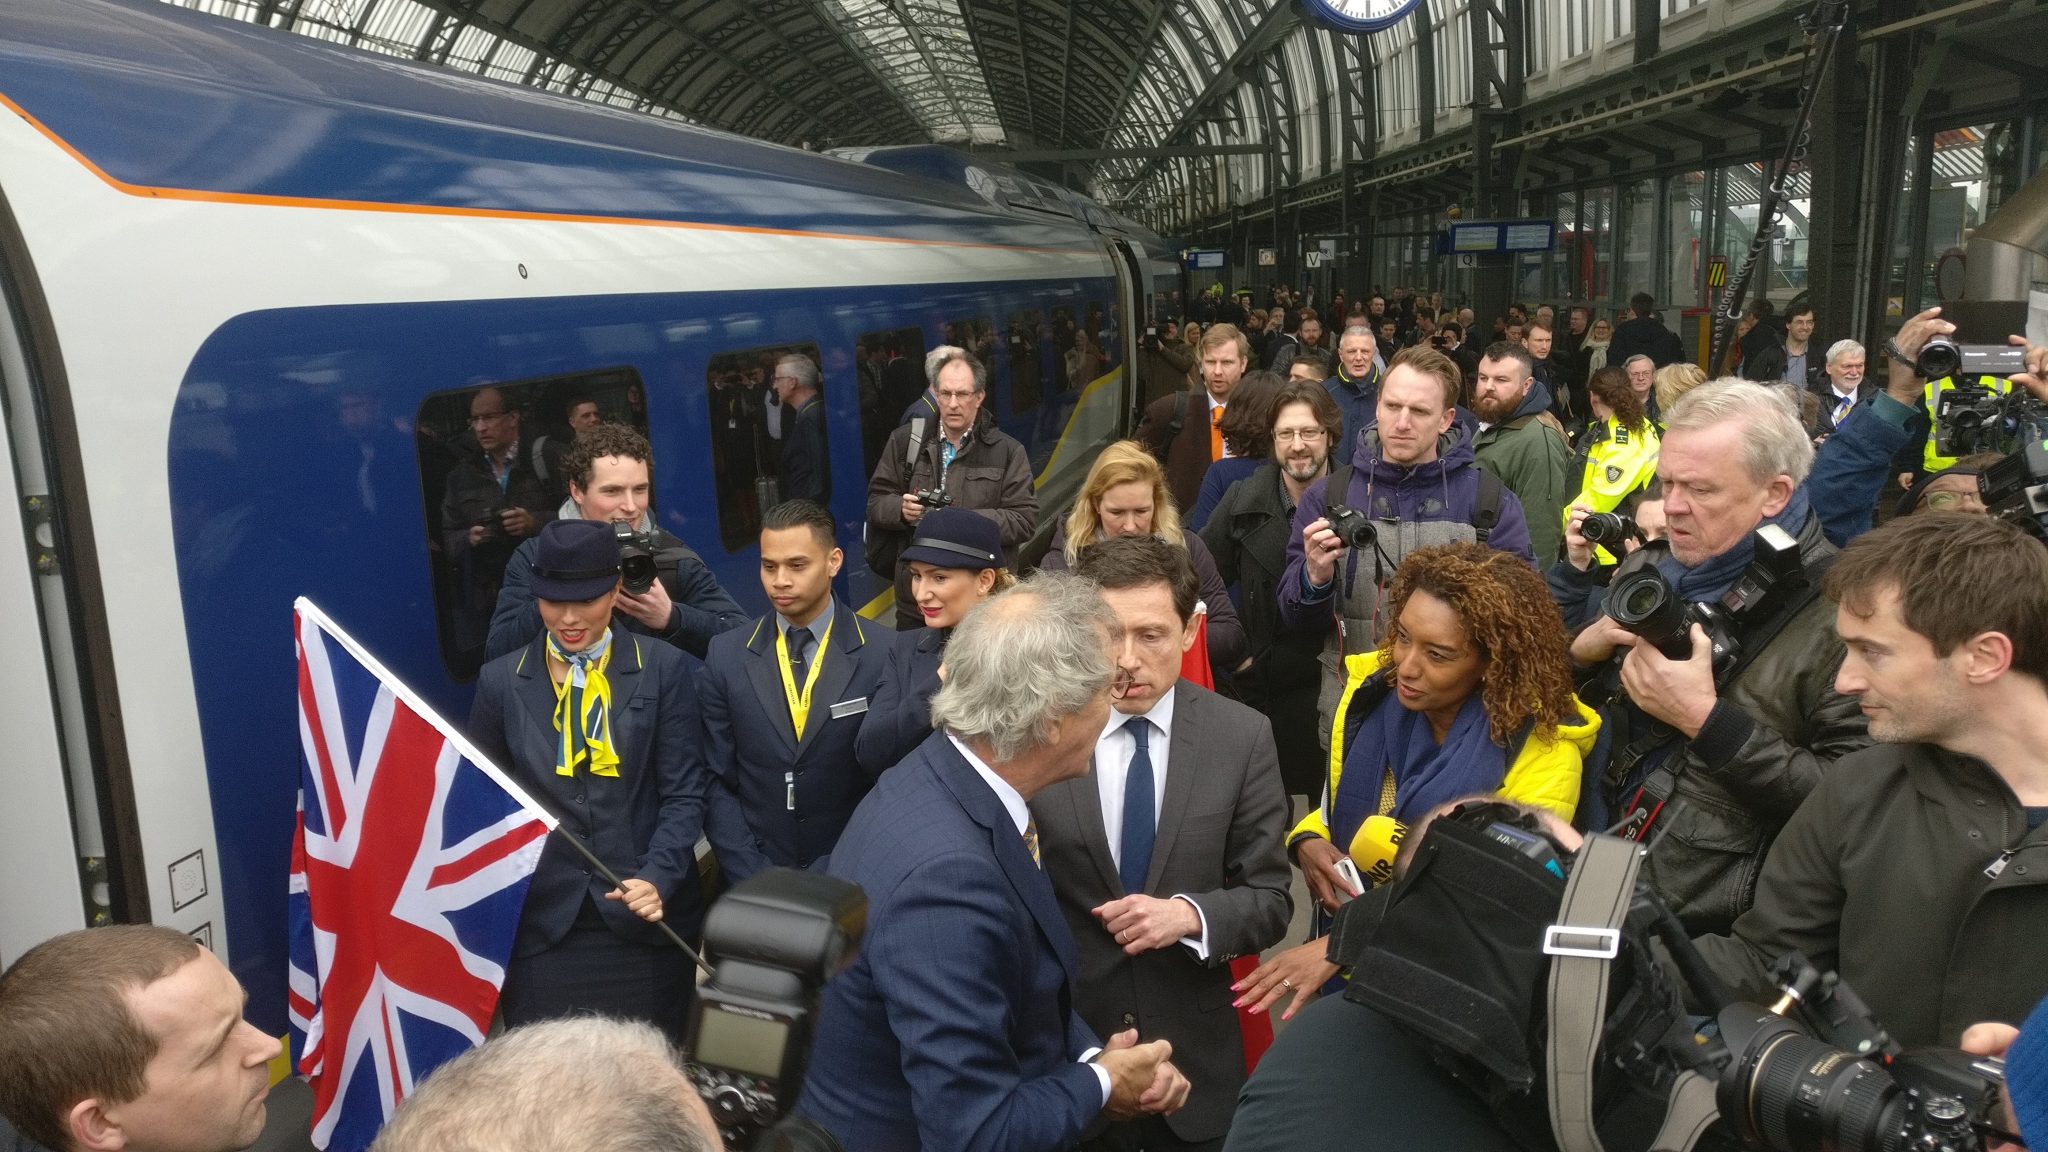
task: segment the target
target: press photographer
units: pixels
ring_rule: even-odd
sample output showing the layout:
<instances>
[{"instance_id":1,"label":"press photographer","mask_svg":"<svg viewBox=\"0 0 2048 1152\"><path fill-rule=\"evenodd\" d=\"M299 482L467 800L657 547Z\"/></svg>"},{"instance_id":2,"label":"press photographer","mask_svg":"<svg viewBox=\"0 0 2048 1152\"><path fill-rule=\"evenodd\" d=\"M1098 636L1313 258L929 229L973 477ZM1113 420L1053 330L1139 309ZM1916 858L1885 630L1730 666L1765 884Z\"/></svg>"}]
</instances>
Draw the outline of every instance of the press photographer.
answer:
<instances>
[{"instance_id":1,"label":"press photographer","mask_svg":"<svg viewBox=\"0 0 2048 1152\"><path fill-rule=\"evenodd\" d=\"M1572 643L1586 698L1607 698L1601 715L1613 734L1605 779L1583 795L1578 826L1597 828L1634 816L1633 832L1654 843L1644 874L1693 933L1724 931L1755 897L1758 876L1768 844L1836 758L1868 744L1863 716L1832 684L1843 654L1830 606L1818 596L1818 574L1833 555L1801 487L1814 451L1790 404L1770 388L1736 379L1700 385L1671 407L1658 465L1669 535L1664 543L1639 550L1617 569L1612 586L1590 590L1593 620ZM1733 592L1738 602L1719 613L1719 642L1692 619L1660 649L1617 620L1654 607L1660 594L1674 607L1720 603ZM1760 527L1779 545L1766 553L1787 568L1761 581L1752 570ZM1590 547L1574 522L1566 531L1567 552L1583 556ZM1617 605L1614 590L1635 577L1631 603ZM1646 573L1656 573L1669 588L1661 594Z\"/></svg>"},{"instance_id":2,"label":"press photographer","mask_svg":"<svg viewBox=\"0 0 2048 1152\"><path fill-rule=\"evenodd\" d=\"M607 423L580 435L564 463L570 495L559 516L613 523L619 536L623 585L616 607L619 623L628 630L662 639L702 659L712 636L747 622L740 608L720 586L700 557L677 537L655 526L651 511L651 447L646 437L627 425ZM531 584L537 543L529 539L511 555L496 602L486 652L493 659L524 646L543 631Z\"/></svg>"}]
</instances>

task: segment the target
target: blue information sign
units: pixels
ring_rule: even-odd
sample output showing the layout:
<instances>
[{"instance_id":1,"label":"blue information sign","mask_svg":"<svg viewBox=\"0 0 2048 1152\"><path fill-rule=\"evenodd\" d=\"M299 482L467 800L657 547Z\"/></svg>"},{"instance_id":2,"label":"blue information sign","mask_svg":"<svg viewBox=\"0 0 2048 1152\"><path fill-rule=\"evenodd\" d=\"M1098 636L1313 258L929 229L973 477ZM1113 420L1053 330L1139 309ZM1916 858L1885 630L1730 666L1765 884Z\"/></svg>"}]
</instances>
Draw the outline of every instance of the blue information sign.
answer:
<instances>
[{"instance_id":1,"label":"blue information sign","mask_svg":"<svg viewBox=\"0 0 2048 1152\"><path fill-rule=\"evenodd\" d=\"M1227 265L1227 252L1223 250L1192 250L1187 253L1186 266L1190 271L1224 269Z\"/></svg>"}]
</instances>

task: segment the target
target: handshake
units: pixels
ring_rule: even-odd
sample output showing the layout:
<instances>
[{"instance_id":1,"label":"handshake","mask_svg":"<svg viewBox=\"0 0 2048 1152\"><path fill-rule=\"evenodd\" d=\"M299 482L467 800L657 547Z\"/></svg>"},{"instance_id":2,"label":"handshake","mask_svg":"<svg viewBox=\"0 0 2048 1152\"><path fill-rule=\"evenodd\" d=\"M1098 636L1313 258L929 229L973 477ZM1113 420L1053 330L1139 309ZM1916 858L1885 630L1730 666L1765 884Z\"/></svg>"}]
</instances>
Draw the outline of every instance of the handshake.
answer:
<instances>
[{"instance_id":1,"label":"handshake","mask_svg":"<svg viewBox=\"0 0 2048 1152\"><path fill-rule=\"evenodd\" d=\"M1165 1039L1139 1044L1135 1028L1113 1035L1093 1058L1093 1063L1108 1073L1111 1092L1102 1112L1111 1120L1128 1120L1143 1114L1164 1115L1178 1111L1186 1103L1190 1087L1188 1080L1170 1061L1173 1046Z\"/></svg>"}]
</instances>

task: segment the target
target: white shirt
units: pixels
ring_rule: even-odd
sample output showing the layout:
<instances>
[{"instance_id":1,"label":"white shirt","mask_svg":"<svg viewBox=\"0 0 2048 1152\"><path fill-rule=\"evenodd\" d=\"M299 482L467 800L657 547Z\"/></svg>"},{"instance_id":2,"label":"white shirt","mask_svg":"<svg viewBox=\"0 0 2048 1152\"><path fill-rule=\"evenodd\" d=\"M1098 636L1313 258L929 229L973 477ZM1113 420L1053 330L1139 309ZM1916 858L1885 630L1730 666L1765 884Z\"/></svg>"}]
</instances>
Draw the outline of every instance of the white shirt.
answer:
<instances>
[{"instance_id":1,"label":"white shirt","mask_svg":"<svg viewBox=\"0 0 2048 1152\"><path fill-rule=\"evenodd\" d=\"M1028 805L1017 789L997 774L969 747L948 732L947 738L985 783L990 787L1004 807L1021 839L1030 821ZM1112 1093L1112 1079L1107 1069L1094 1062L1094 1057L1101 1052L1101 1048L1091 1048L1082 1054L1078 1062L1088 1064L1096 1076L1101 1087L1103 1105L1107 1105Z\"/></svg>"},{"instance_id":2,"label":"white shirt","mask_svg":"<svg viewBox=\"0 0 2048 1152\"><path fill-rule=\"evenodd\" d=\"M1121 868L1121 839L1126 783L1131 763L1136 753L1136 737L1125 727L1134 717L1114 710L1096 744L1093 766L1105 833L1113 864ZM1144 718L1154 726L1147 737L1147 751L1153 774L1153 803L1152 820L1156 828L1163 806L1170 754L1170 737L1178 686L1169 688ZM1198 903L1178 893L1172 898L1182 900L1194 908L1201 923L1200 934L1180 940L1200 959L1208 959L1207 920Z\"/></svg>"}]
</instances>

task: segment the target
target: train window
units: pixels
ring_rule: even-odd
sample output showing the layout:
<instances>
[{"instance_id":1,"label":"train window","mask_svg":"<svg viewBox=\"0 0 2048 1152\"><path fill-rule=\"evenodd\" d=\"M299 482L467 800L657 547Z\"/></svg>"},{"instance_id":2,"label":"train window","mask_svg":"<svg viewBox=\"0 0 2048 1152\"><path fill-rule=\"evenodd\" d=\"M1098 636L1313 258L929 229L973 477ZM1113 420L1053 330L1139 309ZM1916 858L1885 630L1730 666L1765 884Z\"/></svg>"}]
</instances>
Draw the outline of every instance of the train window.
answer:
<instances>
[{"instance_id":1,"label":"train window","mask_svg":"<svg viewBox=\"0 0 2048 1152\"><path fill-rule=\"evenodd\" d=\"M1040 407L1044 380L1044 356L1042 348L1041 318L1037 310L1022 310L1011 314L1009 322L1010 394L1010 411L1014 415L1032 412Z\"/></svg>"},{"instance_id":2,"label":"train window","mask_svg":"<svg viewBox=\"0 0 2048 1152\"><path fill-rule=\"evenodd\" d=\"M1104 315L1100 302L1091 302L1083 312L1083 320L1075 329L1064 353L1068 390L1075 392L1084 389L1103 373L1108 362L1103 339Z\"/></svg>"},{"instance_id":3,"label":"train window","mask_svg":"<svg viewBox=\"0 0 2048 1152\"><path fill-rule=\"evenodd\" d=\"M892 432L903 423L904 412L922 396L927 387L923 367L926 345L922 330L914 327L871 333L858 338L857 361L860 371L860 404L865 476L872 476L879 461L882 447Z\"/></svg>"},{"instance_id":4,"label":"train window","mask_svg":"<svg viewBox=\"0 0 2048 1152\"><path fill-rule=\"evenodd\" d=\"M996 344L992 320L987 317L949 321L945 326L945 343L966 349L981 363L985 376L992 381L994 377Z\"/></svg>"},{"instance_id":5,"label":"train window","mask_svg":"<svg viewBox=\"0 0 2048 1152\"><path fill-rule=\"evenodd\" d=\"M1061 305L1052 308L1053 375L1056 393L1064 397L1082 385L1070 379L1069 367L1072 363L1070 355L1075 346L1078 330L1074 307Z\"/></svg>"},{"instance_id":6,"label":"train window","mask_svg":"<svg viewBox=\"0 0 2048 1152\"><path fill-rule=\"evenodd\" d=\"M462 388L432 394L423 401L416 416L416 441L443 664L457 682L472 679L484 661L489 628L506 564L518 546L556 516L568 493L563 467L577 424L592 417L628 423L646 432L646 393L636 371L620 367L578 374L509 382L479 379Z\"/></svg>"},{"instance_id":7,"label":"train window","mask_svg":"<svg viewBox=\"0 0 2048 1152\"><path fill-rule=\"evenodd\" d=\"M757 545L762 514L781 500L802 496L829 504L830 494L819 350L815 343L775 345L714 355L707 368L706 393L721 542L729 554Z\"/></svg>"}]
</instances>

